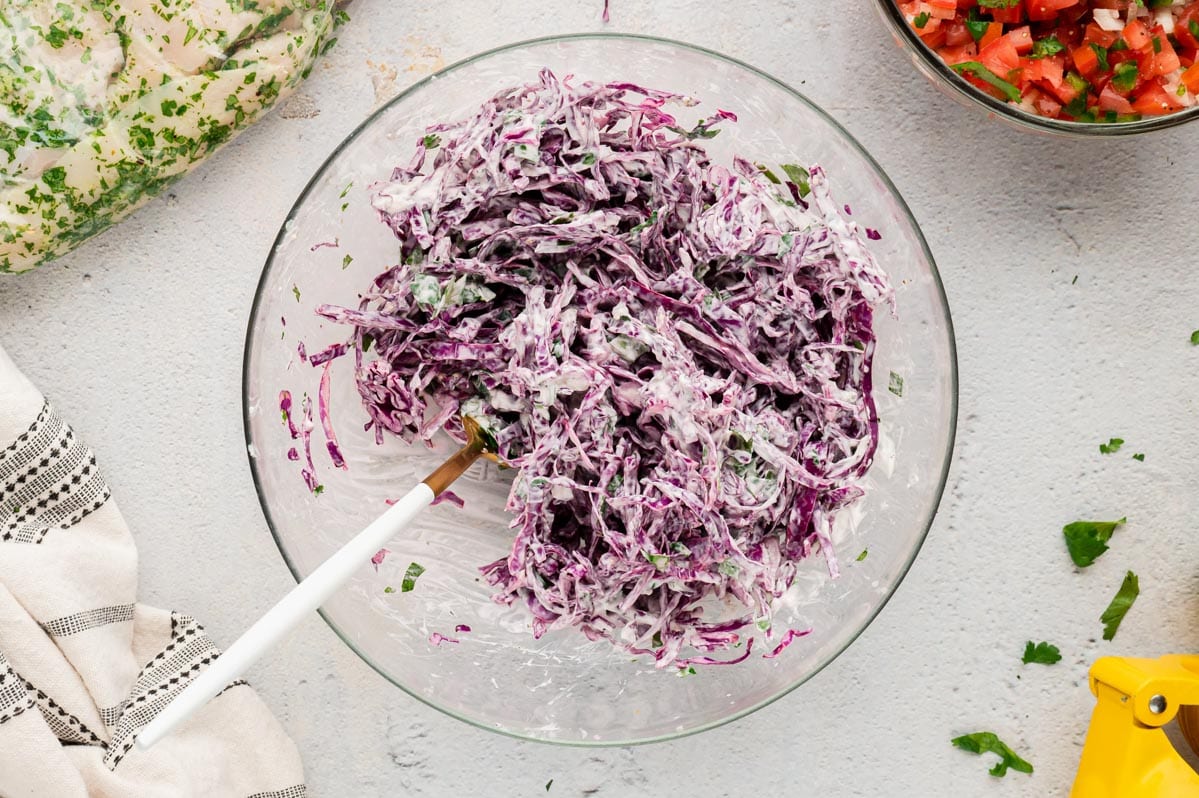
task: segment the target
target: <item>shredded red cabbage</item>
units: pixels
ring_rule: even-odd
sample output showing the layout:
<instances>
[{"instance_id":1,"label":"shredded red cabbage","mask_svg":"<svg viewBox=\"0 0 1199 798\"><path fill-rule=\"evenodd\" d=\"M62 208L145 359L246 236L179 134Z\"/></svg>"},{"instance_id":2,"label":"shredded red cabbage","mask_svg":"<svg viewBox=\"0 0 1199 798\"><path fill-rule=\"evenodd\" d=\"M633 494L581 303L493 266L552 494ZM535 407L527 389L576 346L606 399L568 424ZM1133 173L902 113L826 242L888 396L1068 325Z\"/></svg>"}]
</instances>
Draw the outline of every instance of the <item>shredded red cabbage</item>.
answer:
<instances>
[{"instance_id":1,"label":"shredded red cabbage","mask_svg":"<svg viewBox=\"0 0 1199 798\"><path fill-rule=\"evenodd\" d=\"M873 306L891 301L891 286L863 243L876 235L843 216L821 168L784 167L788 181L739 157L730 168L711 162L701 143L734 115L722 111L685 130L665 108L695 105L686 97L627 84L574 83L545 71L536 83L501 91L468 120L429 127L411 162L375 189L374 206L399 239L402 262L378 275L357 308L321 306L322 317L352 326L358 389L376 436L428 441L442 428L461 441L460 414L470 414L494 435L502 461L516 469L508 504L514 536L509 556L482 568L501 603L521 602L531 613L534 636L567 626L676 667L741 662L752 650L751 624L770 630L772 602L792 585L798 561L819 548L834 576L838 571L829 533L834 513L856 499L879 440L872 393ZM732 661L694 654L745 648ZM788 631L771 658L804 633Z\"/></svg>"}]
</instances>

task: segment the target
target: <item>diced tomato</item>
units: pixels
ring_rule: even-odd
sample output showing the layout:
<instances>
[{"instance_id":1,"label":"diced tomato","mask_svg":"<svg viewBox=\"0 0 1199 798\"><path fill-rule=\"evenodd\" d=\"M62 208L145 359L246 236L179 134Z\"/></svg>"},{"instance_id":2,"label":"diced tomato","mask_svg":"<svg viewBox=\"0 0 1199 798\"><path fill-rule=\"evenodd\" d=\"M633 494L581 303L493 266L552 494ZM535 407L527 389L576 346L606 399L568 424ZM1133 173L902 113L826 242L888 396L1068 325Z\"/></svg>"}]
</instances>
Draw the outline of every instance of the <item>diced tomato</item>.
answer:
<instances>
[{"instance_id":1,"label":"diced tomato","mask_svg":"<svg viewBox=\"0 0 1199 798\"><path fill-rule=\"evenodd\" d=\"M1019 55L1013 43L1005 36L993 42L980 50L978 60L988 69L1001 78L1005 78L1010 71L1019 67Z\"/></svg>"},{"instance_id":2,"label":"diced tomato","mask_svg":"<svg viewBox=\"0 0 1199 798\"><path fill-rule=\"evenodd\" d=\"M1003 24L998 22L991 22L978 43L980 49L987 47L990 44L1003 36Z\"/></svg>"},{"instance_id":3,"label":"diced tomato","mask_svg":"<svg viewBox=\"0 0 1199 798\"><path fill-rule=\"evenodd\" d=\"M960 20L956 20L948 23L944 26L946 31L946 47L959 47L968 43L973 45L974 41L964 21Z\"/></svg>"},{"instance_id":4,"label":"diced tomato","mask_svg":"<svg viewBox=\"0 0 1199 798\"><path fill-rule=\"evenodd\" d=\"M1181 64L1180 60L1174 49L1165 35L1162 35L1156 39L1159 42L1160 52L1155 52L1155 63L1154 70L1156 75L1167 75L1180 68Z\"/></svg>"},{"instance_id":5,"label":"diced tomato","mask_svg":"<svg viewBox=\"0 0 1199 798\"><path fill-rule=\"evenodd\" d=\"M1179 110L1183 107L1176 96L1172 96L1159 83L1154 82L1148 84L1134 100L1132 106L1135 113L1146 115L1158 115Z\"/></svg>"},{"instance_id":6,"label":"diced tomato","mask_svg":"<svg viewBox=\"0 0 1199 798\"><path fill-rule=\"evenodd\" d=\"M935 28L930 20L930 24L926 26L927 32L919 34L921 39L927 46L933 49L939 49L946 43L946 32L944 27L937 25Z\"/></svg>"},{"instance_id":7,"label":"diced tomato","mask_svg":"<svg viewBox=\"0 0 1199 798\"><path fill-rule=\"evenodd\" d=\"M1095 77L1100 71L1100 67L1098 55L1090 45L1083 45L1071 51L1071 56L1077 70L1086 78L1091 79Z\"/></svg>"},{"instance_id":8,"label":"diced tomato","mask_svg":"<svg viewBox=\"0 0 1199 798\"><path fill-rule=\"evenodd\" d=\"M1054 19L1063 9L1076 5L1080 0L1026 0L1028 17L1032 21L1046 21Z\"/></svg>"},{"instance_id":9,"label":"diced tomato","mask_svg":"<svg viewBox=\"0 0 1199 798\"><path fill-rule=\"evenodd\" d=\"M1046 81L1052 87L1056 88L1062 84L1064 77L1064 67L1065 59L1063 55L1059 55L1039 60L1041 63L1042 80Z\"/></svg>"},{"instance_id":10,"label":"diced tomato","mask_svg":"<svg viewBox=\"0 0 1199 798\"><path fill-rule=\"evenodd\" d=\"M1056 86L1050 86L1049 90L1063 105L1067 105L1080 95L1080 91L1073 86L1070 82L1064 80Z\"/></svg>"},{"instance_id":11,"label":"diced tomato","mask_svg":"<svg viewBox=\"0 0 1199 798\"><path fill-rule=\"evenodd\" d=\"M1045 94L1042 94L1034 100L1034 105L1041 114L1048 117L1055 118L1060 114L1063 106L1052 98Z\"/></svg>"},{"instance_id":12,"label":"diced tomato","mask_svg":"<svg viewBox=\"0 0 1199 798\"><path fill-rule=\"evenodd\" d=\"M1199 94L1199 64L1195 64L1188 68L1183 74L1181 78L1182 84L1193 94Z\"/></svg>"},{"instance_id":13,"label":"diced tomato","mask_svg":"<svg viewBox=\"0 0 1199 798\"><path fill-rule=\"evenodd\" d=\"M1099 105L1102 110L1109 111L1114 111L1121 114L1130 114L1134 112L1133 107L1126 98L1117 93L1110 84L1103 88L1099 96Z\"/></svg>"},{"instance_id":14,"label":"diced tomato","mask_svg":"<svg viewBox=\"0 0 1199 798\"><path fill-rule=\"evenodd\" d=\"M945 62L950 65L977 60L977 45L972 41L968 44L957 47L946 47L940 50L939 54Z\"/></svg>"},{"instance_id":15,"label":"diced tomato","mask_svg":"<svg viewBox=\"0 0 1199 798\"><path fill-rule=\"evenodd\" d=\"M992 20L1006 24L1019 24L1023 19L1023 2L1017 2L1014 6L1002 8L988 8Z\"/></svg>"},{"instance_id":16,"label":"diced tomato","mask_svg":"<svg viewBox=\"0 0 1199 798\"><path fill-rule=\"evenodd\" d=\"M1086 26L1083 41L1087 44L1093 43L1105 48L1111 47L1119 37L1119 33L1112 31L1106 31L1101 28L1095 23L1091 22Z\"/></svg>"},{"instance_id":17,"label":"diced tomato","mask_svg":"<svg viewBox=\"0 0 1199 798\"><path fill-rule=\"evenodd\" d=\"M1010 40L1017 53L1024 55L1031 51L1033 47L1033 40L1030 28L1026 25L1014 29L1005 34L1005 37Z\"/></svg>"},{"instance_id":18,"label":"diced tomato","mask_svg":"<svg viewBox=\"0 0 1199 798\"><path fill-rule=\"evenodd\" d=\"M929 12L932 17L940 19L950 19L954 18L957 8L956 0L923 0L929 7Z\"/></svg>"},{"instance_id":19,"label":"diced tomato","mask_svg":"<svg viewBox=\"0 0 1199 798\"><path fill-rule=\"evenodd\" d=\"M1186 7L1176 20L1174 34L1183 48L1192 50L1199 49L1199 38L1196 34L1196 30L1199 30L1199 0ZM1191 27L1194 22L1194 28Z\"/></svg>"},{"instance_id":20,"label":"diced tomato","mask_svg":"<svg viewBox=\"0 0 1199 798\"><path fill-rule=\"evenodd\" d=\"M1132 50L1142 50L1147 47L1151 47L1152 39L1148 30L1144 24L1138 19L1128 22L1120 35Z\"/></svg>"}]
</instances>

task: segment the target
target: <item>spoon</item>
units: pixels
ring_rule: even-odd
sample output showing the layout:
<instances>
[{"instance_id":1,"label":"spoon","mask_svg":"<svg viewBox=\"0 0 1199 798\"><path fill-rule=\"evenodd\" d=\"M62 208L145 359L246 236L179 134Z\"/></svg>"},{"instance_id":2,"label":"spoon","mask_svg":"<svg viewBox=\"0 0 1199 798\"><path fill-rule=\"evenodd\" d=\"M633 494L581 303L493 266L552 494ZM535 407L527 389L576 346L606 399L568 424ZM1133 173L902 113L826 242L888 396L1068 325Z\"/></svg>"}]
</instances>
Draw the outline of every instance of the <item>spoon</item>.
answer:
<instances>
[{"instance_id":1,"label":"spoon","mask_svg":"<svg viewBox=\"0 0 1199 798\"><path fill-rule=\"evenodd\" d=\"M467 436L466 445L436 469L379 517L320 565L259 619L185 688L137 734L136 743L141 750L147 750L187 719L236 679L311 612L319 607L385 544L401 532L480 457L499 462L494 441L473 418L462 416L462 423Z\"/></svg>"}]
</instances>

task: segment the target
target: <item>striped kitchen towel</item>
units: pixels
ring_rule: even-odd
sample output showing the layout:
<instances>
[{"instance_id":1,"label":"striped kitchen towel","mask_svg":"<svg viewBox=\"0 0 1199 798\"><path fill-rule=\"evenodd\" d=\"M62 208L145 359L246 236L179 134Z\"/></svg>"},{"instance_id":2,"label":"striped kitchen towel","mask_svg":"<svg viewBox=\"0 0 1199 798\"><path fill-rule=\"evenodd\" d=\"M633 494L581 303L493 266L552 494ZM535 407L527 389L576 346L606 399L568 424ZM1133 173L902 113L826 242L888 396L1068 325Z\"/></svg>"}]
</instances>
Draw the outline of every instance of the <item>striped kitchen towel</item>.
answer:
<instances>
[{"instance_id":1,"label":"striped kitchen towel","mask_svg":"<svg viewBox=\"0 0 1199 798\"><path fill-rule=\"evenodd\" d=\"M193 617L136 604L137 550L92 454L0 348L0 797L5 798L120 798L212 796L216 798L304 798L302 767L295 746L254 691L244 683L234 683L185 725L146 753L133 746L138 731L219 652Z\"/></svg>"}]
</instances>

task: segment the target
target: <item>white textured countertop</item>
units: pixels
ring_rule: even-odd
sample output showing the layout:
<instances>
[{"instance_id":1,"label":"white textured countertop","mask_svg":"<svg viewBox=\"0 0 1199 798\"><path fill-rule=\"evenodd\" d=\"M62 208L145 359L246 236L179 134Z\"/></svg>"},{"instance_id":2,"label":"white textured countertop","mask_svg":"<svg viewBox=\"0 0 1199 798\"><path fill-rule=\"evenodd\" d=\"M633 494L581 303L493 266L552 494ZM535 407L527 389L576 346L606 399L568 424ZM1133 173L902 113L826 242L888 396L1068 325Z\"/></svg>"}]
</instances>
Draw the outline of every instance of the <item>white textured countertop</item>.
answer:
<instances>
[{"instance_id":1,"label":"white textured countertop","mask_svg":"<svg viewBox=\"0 0 1199 798\"><path fill-rule=\"evenodd\" d=\"M225 645L293 581L267 532L249 477L240 416L240 365L245 323L259 270L282 219L311 173L375 105L425 74L483 49L533 36L602 29L664 35L717 49L775 74L830 111L874 154L910 203L942 268L959 338L961 401L957 453L942 511L912 571L884 612L845 654L798 691L739 723L675 742L629 749L573 750L516 741L464 725L406 697L357 659L315 615L250 677L300 746L313 796L534 796L592 795L1067 796L1093 701L1086 687L1086 667L1102 653L1148 656L1199 649L1199 349L1187 341L1199 324L1198 125L1142 139L1106 142L1058 141L1015 132L949 100L919 76L892 42L869 3L612 0L612 24L600 23L601 0L419 3L357 0L339 43L296 97L151 206L62 261L20 278L0 279L0 341L96 450L140 547L143 601L192 613ZM1068 561L1059 529L1070 520L1129 516L1107 555L1081 574ZM989 762L950 748L951 736L992 729L1035 764L1035 775L987 776ZM1098 619L1128 568L1141 575L1141 595L1113 643L1103 643ZM1055 641L1065 658L1053 667L1020 665L1027 639ZM1119 455L1100 456L1097 445L1115 435L1128 441Z\"/></svg>"}]
</instances>

